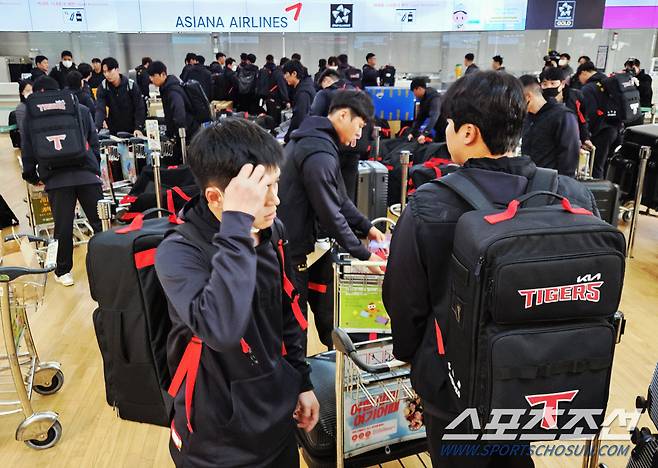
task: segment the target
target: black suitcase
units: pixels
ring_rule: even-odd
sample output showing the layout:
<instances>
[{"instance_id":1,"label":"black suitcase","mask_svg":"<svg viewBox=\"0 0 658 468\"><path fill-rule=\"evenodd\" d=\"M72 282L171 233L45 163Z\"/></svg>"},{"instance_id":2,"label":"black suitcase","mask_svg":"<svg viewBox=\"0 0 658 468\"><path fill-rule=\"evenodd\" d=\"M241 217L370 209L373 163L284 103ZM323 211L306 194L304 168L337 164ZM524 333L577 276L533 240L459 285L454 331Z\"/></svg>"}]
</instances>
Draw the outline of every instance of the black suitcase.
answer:
<instances>
[{"instance_id":1,"label":"black suitcase","mask_svg":"<svg viewBox=\"0 0 658 468\"><path fill-rule=\"evenodd\" d=\"M384 165L376 161L359 161L358 170L358 177L356 195L357 207L368 219L372 220L377 218L386 217L387 213L388 189L388 170Z\"/></svg>"},{"instance_id":2,"label":"black suitcase","mask_svg":"<svg viewBox=\"0 0 658 468\"><path fill-rule=\"evenodd\" d=\"M644 434L645 439L638 443L631 452L631 455L626 468L658 468L658 441L655 436L648 434Z\"/></svg>"},{"instance_id":3,"label":"black suitcase","mask_svg":"<svg viewBox=\"0 0 658 468\"><path fill-rule=\"evenodd\" d=\"M314 392L320 404L320 412L318 424L309 434L299 428L296 432L298 442L301 447L302 456L309 468L336 468L336 416L335 379L335 352L326 352L307 359L312 370L311 377L314 387ZM373 450L346 460L344 466L349 468L375 466L385 462L410 456L427 451L427 442L425 438L388 446Z\"/></svg>"},{"instance_id":4,"label":"black suitcase","mask_svg":"<svg viewBox=\"0 0 658 468\"><path fill-rule=\"evenodd\" d=\"M596 201L597 207L600 213L601 219L616 227L618 225L620 210L620 189L618 185L608 180L582 180L581 183L587 187L592 193Z\"/></svg>"},{"instance_id":5,"label":"black suitcase","mask_svg":"<svg viewBox=\"0 0 658 468\"><path fill-rule=\"evenodd\" d=\"M116 409L122 419L159 425L169 427L170 399L166 391L170 378L166 360L166 340L171 327L166 300L153 266L156 249L163 239L166 232L174 226L168 216L160 218L144 220L141 229L131 230L139 224L135 220L130 226L97 233L89 242L86 263L91 296L99 304L93 315L94 327L103 361L106 395L108 404Z\"/></svg>"}]
</instances>

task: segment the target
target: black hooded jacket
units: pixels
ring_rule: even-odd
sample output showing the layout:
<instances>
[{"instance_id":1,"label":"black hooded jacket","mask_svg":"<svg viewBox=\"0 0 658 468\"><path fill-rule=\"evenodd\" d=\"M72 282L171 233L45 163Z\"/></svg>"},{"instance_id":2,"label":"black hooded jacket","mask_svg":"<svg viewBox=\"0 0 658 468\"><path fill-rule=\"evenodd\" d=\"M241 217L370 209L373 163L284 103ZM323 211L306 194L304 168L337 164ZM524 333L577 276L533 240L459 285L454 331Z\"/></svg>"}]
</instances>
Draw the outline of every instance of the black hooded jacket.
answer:
<instances>
[{"instance_id":1,"label":"black hooded jacket","mask_svg":"<svg viewBox=\"0 0 658 468\"><path fill-rule=\"evenodd\" d=\"M607 119L607 110L609 97L603 87L602 83L607 77L602 73L598 72L591 76L585 85L581 88L587 112L586 116L588 120L590 132L592 136L596 136L603 130L610 127L615 127Z\"/></svg>"},{"instance_id":2,"label":"black hooded jacket","mask_svg":"<svg viewBox=\"0 0 658 468\"><path fill-rule=\"evenodd\" d=\"M60 89L64 89L67 85L67 77L69 73L73 71L78 71L76 66L74 62L71 67L66 69L63 65L61 61L57 66L52 69L49 76L55 79L60 85Z\"/></svg>"},{"instance_id":3,"label":"black hooded jacket","mask_svg":"<svg viewBox=\"0 0 658 468\"><path fill-rule=\"evenodd\" d=\"M427 120L427 124L423 133L428 136L432 130L434 130L437 141L443 141L445 137L446 120L442 116L442 99L440 94L433 87L427 87L425 94L420 101L420 106L418 114L414 122L413 127L414 135L417 135L422 124Z\"/></svg>"},{"instance_id":4,"label":"black hooded jacket","mask_svg":"<svg viewBox=\"0 0 658 468\"><path fill-rule=\"evenodd\" d=\"M293 104L293 116L292 116L289 129L285 136L284 141L288 142L293 131L299 128L304 119L310 114L312 105L316 92L312 78L308 76L305 76L294 89Z\"/></svg>"},{"instance_id":5,"label":"black hooded jacket","mask_svg":"<svg viewBox=\"0 0 658 468\"><path fill-rule=\"evenodd\" d=\"M371 255L354 233L352 229L365 235L373 225L356 207L347 194L340 170L338 137L330 120L325 117L310 116L294 134L285 149L286 160L283 167L279 187L279 197L281 202L278 212L288 231L290 256L295 264L304 263L307 254L314 250L317 231L316 220L319 220L321 230L327 233L352 255L360 260L367 260Z\"/></svg>"},{"instance_id":6,"label":"black hooded jacket","mask_svg":"<svg viewBox=\"0 0 658 468\"><path fill-rule=\"evenodd\" d=\"M207 97L210 101L212 98L211 92L212 86L212 75L210 71L204 66L200 64L196 64L189 68L184 81L194 80L200 83Z\"/></svg>"},{"instance_id":7,"label":"black hooded jacket","mask_svg":"<svg viewBox=\"0 0 658 468\"><path fill-rule=\"evenodd\" d=\"M350 83L342 79L341 78L328 87L317 92L313 100L310 113L311 115L327 117L330 107L334 94L338 90L353 90L354 86Z\"/></svg>"},{"instance_id":8,"label":"black hooded jacket","mask_svg":"<svg viewBox=\"0 0 658 468\"><path fill-rule=\"evenodd\" d=\"M392 241L383 288L383 301L391 318L395 358L412 363L411 374L413 388L423 400L427 412L449 420L453 418L457 409L453 402L452 389L447 382L448 373L444 356L438 354L434 318L445 332L450 312L450 286L449 273L456 223L461 215L473 209L463 199L446 187L434 181L421 186L411 198L396 226ZM495 205L502 207L525 192L528 181L534 177L537 168L528 157L504 158L497 159L485 158L468 160L460 171L472 179ZM573 204L598 213L594 198L587 188L571 178L559 176L557 192L569 198Z\"/></svg>"},{"instance_id":9,"label":"black hooded jacket","mask_svg":"<svg viewBox=\"0 0 658 468\"><path fill-rule=\"evenodd\" d=\"M250 233L253 217L241 212L224 212L221 224L210 210L205 200L197 196L184 207L182 218L193 225L205 242L200 246L176 232L171 232L157 249L155 268L169 303L169 314L172 324L167 343L167 356L171 375L174 375L188 342L196 335L203 343L190 418L193 433L187 427L184 384L175 397L172 428L180 439L180 451L173 442L169 448L177 466L210 468L232 466L265 467L282 449L294 429L293 413L300 393L313 389L302 345L303 333L293 313L287 296L282 293L281 265L272 238L272 229L261 230L261 242L256 247ZM290 263L285 259L286 270L290 276Z\"/></svg>"},{"instance_id":10,"label":"black hooded jacket","mask_svg":"<svg viewBox=\"0 0 658 468\"><path fill-rule=\"evenodd\" d=\"M178 128L186 128L186 133L190 139L196 130L195 120L190 110L191 105L178 77L169 74L160 90L160 94L162 99L165 117L166 131L167 136L172 137L178 137Z\"/></svg>"},{"instance_id":11,"label":"black hooded jacket","mask_svg":"<svg viewBox=\"0 0 658 468\"><path fill-rule=\"evenodd\" d=\"M651 107L653 99L652 81L652 77L648 74L647 74L643 68L637 75L636 77L639 83L638 89L640 94L640 107Z\"/></svg>"},{"instance_id":12,"label":"black hooded jacket","mask_svg":"<svg viewBox=\"0 0 658 468\"><path fill-rule=\"evenodd\" d=\"M362 85L365 89L365 87L374 87L378 86L379 71L373 67L365 63L362 68Z\"/></svg>"},{"instance_id":13,"label":"black hooded jacket","mask_svg":"<svg viewBox=\"0 0 658 468\"><path fill-rule=\"evenodd\" d=\"M117 88L105 79L97 89L97 93L96 114L95 119L97 128L101 130L104 119L106 121L106 108L110 108L107 117L107 124L111 134L115 135L120 132L132 133L136 130L143 130L146 114L145 104L138 84L123 75L120 75L120 83Z\"/></svg>"}]
</instances>

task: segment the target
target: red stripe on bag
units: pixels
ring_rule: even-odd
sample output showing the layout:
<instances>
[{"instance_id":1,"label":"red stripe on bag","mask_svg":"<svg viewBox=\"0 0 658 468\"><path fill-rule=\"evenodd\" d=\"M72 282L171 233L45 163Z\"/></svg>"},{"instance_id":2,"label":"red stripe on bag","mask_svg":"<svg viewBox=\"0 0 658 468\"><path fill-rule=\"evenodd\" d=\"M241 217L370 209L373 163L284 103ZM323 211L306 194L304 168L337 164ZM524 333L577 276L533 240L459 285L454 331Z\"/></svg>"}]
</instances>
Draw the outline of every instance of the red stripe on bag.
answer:
<instances>
[{"instance_id":1,"label":"red stripe on bag","mask_svg":"<svg viewBox=\"0 0 658 468\"><path fill-rule=\"evenodd\" d=\"M368 338L369 341L376 340L378 338L378 334L376 333L371 333L373 332L369 333Z\"/></svg>"},{"instance_id":2,"label":"red stripe on bag","mask_svg":"<svg viewBox=\"0 0 658 468\"><path fill-rule=\"evenodd\" d=\"M137 269L141 269L150 266L154 266L156 252L156 248L152 248L144 251L135 253L134 256L135 265Z\"/></svg>"},{"instance_id":3,"label":"red stripe on bag","mask_svg":"<svg viewBox=\"0 0 658 468\"><path fill-rule=\"evenodd\" d=\"M137 199L137 197L132 195L125 195L119 202L119 204L129 204L135 202Z\"/></svg>"},{"instance_id":4,"label":"red stripe on bag","mask_svg":"<svg viewBox=\"0 0 658 468\"><path fill-rule=\"evenodd\" d=\"M291 306L293 313L299 324L302 330L306 330L308 326L308 323L299 305L299 295L294 286L287 276L285 269L284 251L283 246L283 241L279 239L278 248L282 268L283 284L283 288L285 293L291 301Z\"/></svg>"},{"instance_id":5,"label":"red stripe on bag","mask_svg":"<svg viewBox=\"0 0 658 468\"><path fill-rule=\"evenodd\" d=\"M287 351L285 345L286 344L282 342L282 356L286 356L287 355Z\"/></svg>"},{"instance_id":6,"label":"red stripe on bag","mask_svg":"<svg viewBox=\"0 0 658 468\"><path fill-rule=\"evenodd\" d=\"M188 430L192 433L194 432L191 423L191 418L192 404L195 385L202 352L202 342L198 337L194 336L189 342L173 377L168 392L170 396L175 397L180 389L185 379L185 405Z\"/></svg>"},{"instance_id":7,"label":"red stripe on bag","mask_svg":"<svg viewBox=\"0 0 658 468\"><path fill-rule=\"evenodd\" d=\"M312 282L308 282L308 289L323 294L327 292L327 285Z\"/></svg>"},{"instance_id":8,"label":"red stripe on bag","mask_svg":"<svg viewBox=\"0 0 658 468\"><path fill-rule=\"evenodd\" d=\"M435 318L435 327L437 346L437 350L439 355L445 355L444 343L443 342L442 333L437 320Z\"/></svg>"}]
</instances>

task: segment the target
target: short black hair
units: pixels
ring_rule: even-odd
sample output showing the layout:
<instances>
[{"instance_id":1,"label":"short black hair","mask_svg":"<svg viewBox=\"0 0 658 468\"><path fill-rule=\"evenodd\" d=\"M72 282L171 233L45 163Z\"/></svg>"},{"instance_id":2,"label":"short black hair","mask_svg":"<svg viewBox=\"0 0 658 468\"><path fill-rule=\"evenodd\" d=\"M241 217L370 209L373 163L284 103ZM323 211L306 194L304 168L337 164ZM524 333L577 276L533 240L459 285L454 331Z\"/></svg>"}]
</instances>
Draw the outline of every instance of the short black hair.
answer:
<instances>
[{"instance_id":1,"label":"short black hair","mask_svg":"<svg viewBox=\"0 0 658 468\"><path fill-rule=\"evenodd\" d=\"M306 76L306 70L300 61L294 60L290 60L283 65L282 70L283 74L288 73L292 74L294 71L297 75L297 78L300 80Z\"/></svg>"},{"instance_id":2,"label":"short black hair","mask_svg":"<svg viewBox=\"0 0 658 468\"><path fill-rule=\"evenodd\" d=\"M641 65L641 63L639 59L635 58L633 61L634 65L638 67L638 69Z\"/></svg>"},{"instance_id":3,"label":"short black hair","mask_svg":"<svg viewBox=\"0 0 658 468\"><path fill-rule=\"evenodd\" d=\"M597 72L598 70L593 62L589 61L582 64L578 67L576 72L576 76L578 76L583 72Z\"/></svg>"},{"instance_id":4,"label":"short black hair","mask_svg":"<svg viewBox=\"0 0 658 468\"><path fill-rule=\"evenodd\" d=\"M346 54L341 54L337 56L337 61L338 59L339 64L347 65L349 60L348 59L348 55Z\"/></svg>"},{"instance_id":5,"label":"short black hair","mask_svg":"<svg viewBox=\"0 0 658 468\"><path fill-rule=\"evenodd\" d=\"M493 71L486 71L471 74L464 76L455 82L448 90L443 100L446 118L453 120L455 132L459 130L464 124L471 124L477 127L482 135L483 140L493 155L503 154L515 149L518 144L527 110L526 103L521 82L510 74Z\"/></svg>"},{"instance_id":6,"label":"short black hair","mask_svg":"<svg viewBox=\"0 0 658 468\"><path fill-rule=\"evenodd\" d=\"M39 55L35 57L35 64L38 64L44 61L44 60L48 60L47 56Z\"/></svg>"},{"instance_id":7,"label":"short black hair","mask_svg":"<svg viewBox=\"0 0 658 468\"><path fill-rule=\"evenodd\" d=\"M274 56L272 54L268 54L266 57L266 62L270 63L274 61Z\"/></svg>"},{"instance_id":8,"label":"short black hair","mask_svg":"<svg viewBox=\"0 0 658 468\"><path fill-rule=\"evenodd\" d=\"M63 58L67 56L73 58L73 53L72 55L71 51L65 50L61 52L61 58Z\"/></svg>"},{"instance_id":9,"label":"short black hair","mask_svg":"<svg viewBox=\"0 0 658 468\"><path fill-rule=\"evenodd\" d=\"M49 76L44 75L36 79L33 84L33 90L37 91L60 90L60 85L56 80Z\"/></svg>"},{"instance_id":10,"label":"short black hair","mask_svg":"<svg viewBox=\"0 0 658 468\"><path fill-rule=\"evenodd\" d=\"M253 64L257 61L257 58L255 54L251 53L247 55L247 60Z\"/></svg>"},{"instance_id":11,"label":"short black hair","mask_svg":"<svg viewBox=\"0 0 658 468\"><path fill-rule=\"evenodd\" d=\"M281 146L272 135L256 124L245 119L235 118L228 118L207 128L200 129L191 141L188 156L188 164L196 179L197 183L202 190L212 185L224 190L228 184L239 172L245 164L263 165L267 168L279 167L283 160L283 152Z\"/></svg>"},{"instance_id":12,"label":"short black hair","mask_svg":"<svg viewBox=\"0 0 658 468\"><path fill-rule=\"evenodd\" d=\"M149 65L154 61L150 58L152 57L143 57L141 61L142 66Z\"/></svg>"},{"instance_id":13,"label":"short black hair","mask_svg":"<svg viewBox=\"0 0 658 468\"><path fill-rule=\"evenodd\" d=\"M366 55L366 61L370 60L372 58L377 56L373 53L371 52Z\"/></svg>"},{"instance_id":14,"label":"short black hair","mask_svg":"<svg viewBox=\"0 0 658 468\"><path fill-rule=\"evenodd\" d=\"M294 60L301 61L301 55L298 53L293 53L291 56L291 60Z\"/></svg>"},{"instance_id":15,"label":"short black hair","mask_svg":"<svg viewBox=\"0 0 658 468\"><path fill-rule=\"evenodd\" d=\"M197 61L200 65L204 65L205 63L205 57L201 55L197 55L196 59Z\"/></svg>"},{"instance_id":16,"label":"short black hair","mask_svg":"<svg viewBox=\"0 0 658 468\"><path fill-rule=\"evenodd\" d=\"M539 81L564 81L566 78L566 74L565 70L559 67L546 67L542 72L539 77Z\"/></svg>"},{"instance_id":17,"label":"short black hair","mask_svg":"<svg viewBox=\"0 0 658 468\"><path fill-rule=\"evenodd\" d=\"M327 61L327 65L330 66L338 66L338 61L337 57L333 56L330 56Z\"/></svg>"},{"instance_id":18,"label":"short black hair","mask_svg":"<svg viewBox=\"0 0 658 468\"><path fill-rule=\"evenodd\" d=\"M108 71L113 70L119 68L119 65L116 59L112 57L107 57L102 60L101 66L107 66Z\"/></svg>"},{"instance_id":19,"label":"short black hair","mask_svg":"<svg viewBox=\"0 0 658 468\"><path fill-rule=\"evenodd\" d=\"M196 54L191 52L186 53L185 62L189 62L191 60L196 60L197 58Z\"/></svg>"},{"instance_id":20,"label":"short black hair","mask_svg":"<svg viewBox=\"0 0 658 468\"><path fill-rule=\"evenodd\" d=\"M26 99L23 95L25 88L29 85L33 86L33 82L30 80L21 80L19 83L19 97L21 102L25 102L27 100Z\"/></svg>"},{"instance_id":21,"label":"short black hair","mask_svg":"<svg viewBox=\"0 0 658 468\"><path fill-rule=\"evenodd\" d=\"M335 78L335 80L339 80L340 78L340 74L335 70L328 68L322 72L318 78L318 84L320 84L325 78L330 77Z\"/></svg>"},{"instance_id":22,"label":"short black hair","mask_svg":"<svg viewBox=\"0 0 658 468\"><path fill-rule=\"evenodd\" d=\"M82 76L80 72L75 70L70 72L66 76L66 82L69 89L76 90L81 89L82 85L81 80L82 82Z\"/></svg>"},{"instance_id":23,"label":"short black hair","mask_svg":"<svg viewBox=\"0 0 658 468\"><path fill-rule=\"evenodd\" d=\"M503 57L499 55L495 55L497 56L492 57L493 62L495 62L501 65L503 64Z\"/></svg>"},{"instance_id":24,"label":"short black hair","mask_svg":"<svg viewBox=\"0 0 658 468\"><path fill-rule=\"evenodd\" d=\"M427 85L425 79L423 78L415 78L411 80L410 88L412 91L418 88L422 88L426 89Z\"/></svg>"},{"instance_id":25,"label":"short black hair","mask_svg":"<svg viewBox=\"0 0 658 468\"><path fill-rule=\"evenodd\" d=\"M91 64L96 63L101 63L101 59L97 57L93 57L95 58L92 58L91 62L93 63Z\"/></svg>"},{"instance_id":26,"label":"short black hair","mask_svg":"<svg viewBox=\"0 0 658 468\"><path fill-rule=\"evenodd\" d=\"M591 62L591 58L589 56L583 55L584 56L580 56L578 60L579 62L583 59L587 62Z\"/></svg>"},{"instance_id":27,"label":"short black hair","mask_svg":"<svg viewBox=\"0 0 658 468\"><path fill-rule=\"evenodd\" d=\"M569 61L571 60L571 56L567 53L562 53L561 55L560 53L560 58L564 57L565 58Z\"/></svg>"},{"instance_id":28,"label":"short black hair","mask_svg":"<svg viewBox=\"0 0 658 468\"><path fill-rule=\"evenodd\" d=\"M247 56L248 54L243 52L243 53L240 54L240 57L241 61L245 61L247 60Z\"/></svg>"},{"instance_id":29,"label":"short black hair","mask_svg":"<svg viewBox=\"0 0 658 468\"><path fill-rule=\"evenodd\" d=\"M463 57L468 61L469 61L473 62L475 57L473 53L468 53Z\"/></svg>"},{"instance_id":30,"label":"short black hair","mask_svg":"<svg viewBox=\"0 0 658 468\"><path fill-rule=\"evenodd\" d=\"M531 92L536 95L541 95L542 91L538 80L536 76L527 74L526 75L522 75L519 79L525 91L527 88Z\"/></svg>"},{"instance_id":31,"label":"short black hair","mask_svg":"<svg viewBox=\"0 0 658 468\"><path fill-rule=\"evenodd\" d=\"M325 68L327 65L327 60L323 58L320 58L318 62L318 67L321 69Z\"/></svg>"},{"instance_id":32,"label":"short black hair","mask_svg":"<svg viewBox=\"0 0 658 468\"><path fill-rule=\"evenodd\" d=\"M631 58L624 62L624 67L631 66L631 67L634 66L634 59Z\"/></svg>"},{"instance_id":33,"label":"short black hair","mask_svg":"<svg viewBox=\"0 0 658 468\"><path fill-rule=\"evenodd\" d=\"M227 66L229 66L236 62L236 60L231 57L227 59L225 63L226 63Z\"/></svg>"},{"instance_id":34,"label":"short black hair","mask_svg":"<svg viewBox=\"0 0 658 468\"><path fill-rule=\"evenodd\" d=\"M157 74L163 74L161 73L167 74L167 68L165 64L161 61L153 61L149 67L148 66L147 72L149 76L153 76Z\"/></svg>"},{"instance_id":35,"label":"short black hair","mask_svg":"<svg viewBox=\"0 0 658 468\"><path fill-rule=\"evenodd\" d=\"M374 114L374 107L370 95L361 90L339 90L333 94L333 96L329 110L329 114L342 109L349 109L354 117L360 117L366 122L370 121Z\"/></svg>"},{"instance_id":36,"label":"short black hair","mask_svg":"<svg viewBox=\"0 0 658 468\"><path fill-rule=\"evenodd\" d=\"M82 62L77 67L83 79L89 78L93 70L90 64L83 62Z\"/></svg>"},{"instance_id":37,"label":"short black hair","mask_svg":"<svg viewBox=\"0 0 658 468\"><path fill-rule=\"evenodd\" d=\"M218 60L222 57L226 57L226 56L223 52L219 52L215 55L216 59L217 60Z\"/></svg>"},{"instance_id":38,"label":"short black hair","mask_svg":"<svg viewBox=\"0 0 658 468\"><path fill-rule=\"evenodd\" d=\"M287 63L291 60L290 59L286 57L283 57L280 59L279 66L282 67Z\"/></svg>"}]
</instances>

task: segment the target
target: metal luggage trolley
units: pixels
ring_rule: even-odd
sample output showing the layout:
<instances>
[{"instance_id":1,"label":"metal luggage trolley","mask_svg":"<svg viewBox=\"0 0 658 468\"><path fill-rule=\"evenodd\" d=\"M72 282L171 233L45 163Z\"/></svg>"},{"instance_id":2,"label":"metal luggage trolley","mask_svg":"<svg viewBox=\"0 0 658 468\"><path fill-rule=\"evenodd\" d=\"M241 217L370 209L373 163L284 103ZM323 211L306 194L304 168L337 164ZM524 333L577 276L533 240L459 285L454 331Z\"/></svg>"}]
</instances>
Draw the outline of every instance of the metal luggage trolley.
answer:
<instances>
[{"instance_id":1,"label":"metal luggage trolley","mask_svg":"<svg viewBox=\"0 0 658 468\"><path fill-rule=\"evenodd\" d=\"M347 333L381 333L390 334L390 320L383 306L381 295L383 275L371 273L366 267L373 266L385 266L386 262L366 262L353 259L346 254L339 254L335 257L334 270L334 329L332 337L336 352L335 386L337 431L336 436L336 467L364 466L392 461L415 455L422 465L427 466L419 454L427 451L425 427L422 418L422 404L411 387L409 365L394 358L392 352L392 337L388 337L355 344Z\"/></svg>"},{"instance_id":2,"label":"metal luggage trolley","mask_svg":"<svg viewBox=\"0 0 658 468\"><path fill-rule=\"evenodd\" d=\"M37 311L42 303L45 291L47 274L56 268L57 242L31 236L11 236L5 240L16 240L25 237L31 242L42 247L34 251L36 256L35 268L29 267L0 266L0 314L6 355L0 355L0 395L16 395L14 399L0 400L0 416L23 413L25 419L18 426L15 436L16 440L25 442L27 446L39 450L53 447L61 439L62 427L58 419L58 414L52 411L34 411L31 404L32 390L42 395L50 395L60 391L64 382L64 376L58 362L48 362L40 361L30 329L28 316ZM21 350L23 346L28 349Z\"/></svg>"}]
</instances>

